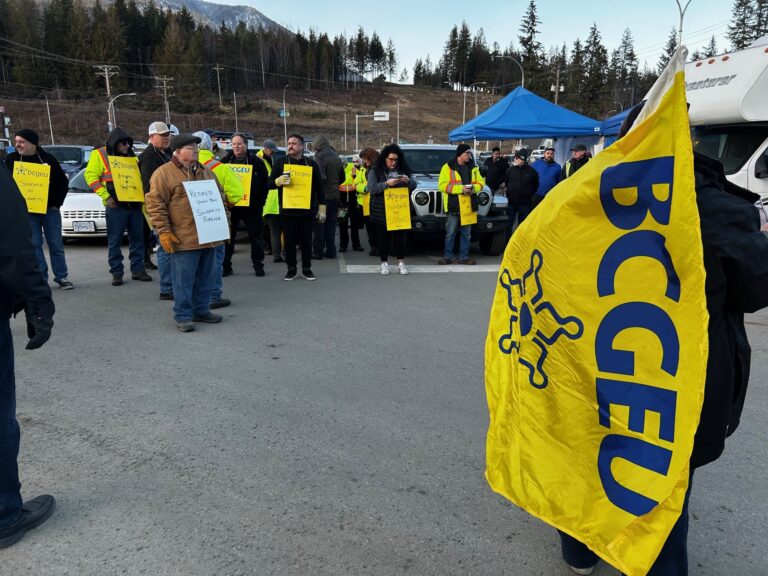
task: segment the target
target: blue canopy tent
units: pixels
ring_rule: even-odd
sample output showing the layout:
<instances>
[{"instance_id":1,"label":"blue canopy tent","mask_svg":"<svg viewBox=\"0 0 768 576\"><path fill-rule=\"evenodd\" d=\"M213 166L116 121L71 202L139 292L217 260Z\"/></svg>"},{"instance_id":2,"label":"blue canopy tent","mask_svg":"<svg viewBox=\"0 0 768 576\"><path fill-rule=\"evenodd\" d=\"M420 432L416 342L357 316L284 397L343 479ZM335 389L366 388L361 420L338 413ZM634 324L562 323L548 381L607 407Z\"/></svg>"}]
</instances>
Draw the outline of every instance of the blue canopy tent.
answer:
<instances>
[{"instance_id":1,"label":"blue canopy tent","mask_svg":"<svg viewBox=\"0 0 768 576\"><path fill-rule=\"evenodd\" d=\"M600 123L589 118L554 104L519 86L497 103L473 119L449 133L449 141L454 142L465 140L509 140L529 138L557 138L587 136L596 136L600 134Z\"/></svg>"}]
</instances>

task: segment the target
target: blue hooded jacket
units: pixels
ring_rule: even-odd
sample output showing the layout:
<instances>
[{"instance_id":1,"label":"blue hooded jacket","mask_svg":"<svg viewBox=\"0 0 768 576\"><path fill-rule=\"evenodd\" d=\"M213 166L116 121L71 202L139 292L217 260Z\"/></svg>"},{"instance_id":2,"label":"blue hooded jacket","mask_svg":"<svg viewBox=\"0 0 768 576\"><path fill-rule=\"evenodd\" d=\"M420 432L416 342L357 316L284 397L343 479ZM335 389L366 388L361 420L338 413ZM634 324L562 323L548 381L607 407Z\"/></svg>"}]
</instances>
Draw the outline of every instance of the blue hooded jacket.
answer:
<instances>
[{"instance_id":1,"label":"blue hooded jacket","mask_svg":"<svg viewBox=\"0 0 768 576\"><path fill-rule=\"evenodd\" d=\"M539 175L539 184L536 195L543 197L555 186L562 180L562 167L556 162L547 162L542 158L538 158L532 165Z\"/></svg>"}]
</instances>

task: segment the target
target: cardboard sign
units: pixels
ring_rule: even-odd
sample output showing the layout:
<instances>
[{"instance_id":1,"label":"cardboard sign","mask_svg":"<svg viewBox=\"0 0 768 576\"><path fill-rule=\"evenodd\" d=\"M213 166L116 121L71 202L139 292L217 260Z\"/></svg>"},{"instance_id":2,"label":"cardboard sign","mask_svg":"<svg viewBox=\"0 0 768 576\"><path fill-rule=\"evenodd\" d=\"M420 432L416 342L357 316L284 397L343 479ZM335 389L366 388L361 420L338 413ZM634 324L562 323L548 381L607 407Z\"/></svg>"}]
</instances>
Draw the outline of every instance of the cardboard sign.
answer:
<instances>
[{"instance_id":1,"label":"cardboard sign","mask_svg":"<svg viewBox=\"0 0 768 576\"><path fill-rule=\"evenodd\" d=\"M50 165L25 162L14 162L14 163L13 177L20 190L22 195L26 201L28 212L39 214L47 214L47 208L50 178Z\"/></svg>"},{"instance_id":2,"label":"cardboard sign","mask_svg":"<svg viewBox=\"0 0 768 576\"><path fill-rule=\"evenodd\" d=\"M243 192L244 192L242 200L234 205L238 207L250 207L250 195L253 169L253 165L227 164L231 171L237 175L243 187Z\"/></svg>"},{"instance_id":3,"label":"cardboard sign","mask_svg":"<svg viewBox=\"0 0 768 576\"><path fill-rule=\"evenodd\" d=\"M282 196L283 200L282 207L285 209L298 209L309 210L311 205L312 167L303 165L285 164L284 171L290 173L291 182L289 186L284 186L282 190Z\"/></svg>"},{"instance_id":4,"label":"cardboard sign","mask_svg":"<svg viewBox=\"0 0 768 576\"><path fill-rule=\"evenodd\" d=\"M363 210L363 216L366 217L370 216L370 193L365 193L358 198Z\"/></svg>"},{"instance_id":5,"label":"cardboard sign","mask_svg":"<svg viewBox=\"0 0 768 576\"><path fill-rule=\"evenodd\" d=\"M410 230L411 226L409 192L408 188L402 187L397 188L388 188L384 190L384 198L386 217L387 231L404 230Z\"/></svg>"},{"instance_id":6,"label":"cardboard sign","mask_svg":"<svg viewBox=\"0 0 768 576\"><path fill-rule=\"evenodd\" d=\"M471 196L467 195L459 195L460 222L461 226L471 225L477 223L477 212L472 211Z\"/></svg>"},{"instance_id":7,"label":"cardboard sign","mask_svg":"<svg viewBox=\"0 0 768 576\"><path fill-rule=\"evenodd\" d=\"M183 182L194 218L198 236L198 243L203 244L229 239L229 226L226 212L220 191L215 180L193 181Z\"/></svg>"},{"instance_id":8,"label":"cardboard sign","mask_svg":"<svg viewBox=\"0 0 768 576\"><path fill-rule=\"evenodd\" d=\"M108 158L118 201L125 202L144 202L144 196L141 176L138 165L138 159L134 157L110 156Z\"/></svg>"}]
</instances>

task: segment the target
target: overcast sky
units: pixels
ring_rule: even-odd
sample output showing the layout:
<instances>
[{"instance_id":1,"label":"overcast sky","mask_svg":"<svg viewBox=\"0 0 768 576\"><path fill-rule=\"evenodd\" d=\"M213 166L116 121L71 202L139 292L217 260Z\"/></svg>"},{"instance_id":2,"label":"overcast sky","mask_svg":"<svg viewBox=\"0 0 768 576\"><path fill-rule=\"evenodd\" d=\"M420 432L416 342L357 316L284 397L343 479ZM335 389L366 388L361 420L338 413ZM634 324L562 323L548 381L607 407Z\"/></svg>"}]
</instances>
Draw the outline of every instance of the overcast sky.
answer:
<instances>
[{"instance_id":1,"label":"overcast sky","mask_svg":"<svg viewBox=\"0 0 768 576\"><path fill-rule=\"evenodd\" d=\"M388 0L384 2L362 2L330 0L295 0L288 2L257 0L208 0L223 4L252 6L280 24L294 31L308 31L310 27L333 36L340 33L352 35L360 25L370 34L375 30L385 43L390 37L395 43L400 61L399 69L406 67L411 74L415 60L430 55L433 63L439 61L444 44L452 27L466 21L473 35L482 27L488 44L498 42L503 49L512 41L518 47L518 30L529 0L499 0L495 2L461 2L453 0ZM673 26L677 26L679 16L675 0L611 1L599 0L538 0L537 10L540 21L540 40L546 49L566 43L569 49L576 38L585 39L593 22L597 24L608 53L616 47L625 28L631 28L641 66L645 60L651 67L655 65ZM684 43L693 51L705 45L714 34L720 52L727 45L725 36L733 2L729 0L692 0L684 21Z\"/></svg>"}]
</instances>

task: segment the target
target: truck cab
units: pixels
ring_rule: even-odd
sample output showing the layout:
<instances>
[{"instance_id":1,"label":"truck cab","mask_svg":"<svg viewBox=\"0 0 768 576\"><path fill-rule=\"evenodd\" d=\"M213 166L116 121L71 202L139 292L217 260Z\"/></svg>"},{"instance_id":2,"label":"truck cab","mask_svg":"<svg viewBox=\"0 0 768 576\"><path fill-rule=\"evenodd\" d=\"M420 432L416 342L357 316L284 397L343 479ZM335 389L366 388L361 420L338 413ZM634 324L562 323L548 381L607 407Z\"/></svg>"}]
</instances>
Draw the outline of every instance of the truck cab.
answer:
<instances>
[{"instance_id":1,"label":"truck cab","mask_svg":"<svg viewBox=\"0 0 768 576\"><path fill-rule=\"evenodd\" d=\"M760 195L764 204L768 204L768 36L763 36L746 49L688 63L685 68L686 88L693 144L696 151L722 162L727 178L734 183Z\"/></svg>"},{"instance_id":2,"label":"truck cab","mask_svg":"<svg viewBox=\"0 0 768 576\"><path fill-rule=\"evenodd\" d=\"M429 144L425 145L411 144L403 144L401 148L413 173L413 177L417 182L417 186L411 194L411 209L412 233L421 234L445 235L446 215L443 209L443 194L438 191L438 178L443 165L455 157L456 146ZM485 186L478 194L478 223L472 226L472 240L479 240L481 252L487 255L499 255L506 245L506 212L507 200L505 195L493 195L489 187Z\"/></svg>"}]
</instances>

